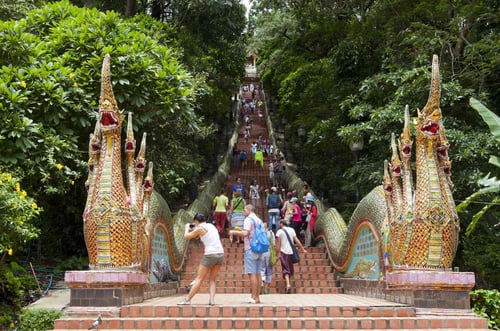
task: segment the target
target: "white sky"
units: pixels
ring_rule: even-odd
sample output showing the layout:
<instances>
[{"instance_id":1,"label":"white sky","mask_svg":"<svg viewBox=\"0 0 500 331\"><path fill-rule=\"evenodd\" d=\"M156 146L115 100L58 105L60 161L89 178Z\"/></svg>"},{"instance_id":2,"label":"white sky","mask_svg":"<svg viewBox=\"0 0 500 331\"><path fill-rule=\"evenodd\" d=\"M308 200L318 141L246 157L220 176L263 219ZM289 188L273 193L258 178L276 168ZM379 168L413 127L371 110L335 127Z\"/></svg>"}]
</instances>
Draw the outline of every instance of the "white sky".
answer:
<instances>
[{"instance_id":1,"label":"white sky","mask_svg":"<svg viewBox=\"0 0 500 331\"><path fill-rule=\"evenodd\" d=\"M245 5L247 9L246 14L247 19L249 14L249 9L251 5L250 2L252 0L240 0L241 3Z\"/></svg>"}]
</instances>

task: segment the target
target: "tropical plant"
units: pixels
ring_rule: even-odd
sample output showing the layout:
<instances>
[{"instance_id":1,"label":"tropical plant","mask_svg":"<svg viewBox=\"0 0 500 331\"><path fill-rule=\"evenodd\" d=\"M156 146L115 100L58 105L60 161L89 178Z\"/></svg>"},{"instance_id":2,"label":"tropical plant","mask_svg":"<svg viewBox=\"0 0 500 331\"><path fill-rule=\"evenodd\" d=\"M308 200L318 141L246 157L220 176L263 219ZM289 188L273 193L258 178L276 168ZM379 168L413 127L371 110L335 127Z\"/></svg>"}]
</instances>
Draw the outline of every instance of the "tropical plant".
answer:
<instances>
[{"instance_id":1,"label":"tropical plant","mask_svg":"<svg viewBox=\"0 0 500 331\"><path fill-rule=\"evenodd\" d=\"M472 307L473 311L478 315L487 319L488 321L488 328L496 330L500 329L500 292L497 290L486 290L481 289L475 290L470 292Z\"/></svg>"},{"instance_id":2,"label":"tropical plant","mask_svg":"<svg viewBox=\"0 0 500 331\"><path fill-rule=\"evenodd\" d=\"M500 204L500 181L495 177L490 178L490 173L477 183L484 188L482 188L467 198L457 206L457 212L463 212L468 206L479 198L491 195L493 195L493 199L483 207L480 211L473 215L471 223L468 226L466 230L466 235L470 235L472 231L476 228L477 223L490 208L499 204ZM477 111L488 125L495 140L500 144L500 117L491 111L475 98L470 98L470 106ZM488 162L500 168L500 160L498 156L491 155ZM496 223L496 227L500 226L500 223Z\"/></svg>"},{"instance_id":3,"label":"tropical plant","mask_svg":"<svg viewBox=\"0 0 500 331\"><path fill-rule=\"evenodd\" d=\"M61 311L50 309L41 308L39 309L25 309L22 313L19 318L19 322L17 326L17 329L25 331L32 331L49 330L54 328L54 321L64 315Z\"/></svg>"}]
</instances>

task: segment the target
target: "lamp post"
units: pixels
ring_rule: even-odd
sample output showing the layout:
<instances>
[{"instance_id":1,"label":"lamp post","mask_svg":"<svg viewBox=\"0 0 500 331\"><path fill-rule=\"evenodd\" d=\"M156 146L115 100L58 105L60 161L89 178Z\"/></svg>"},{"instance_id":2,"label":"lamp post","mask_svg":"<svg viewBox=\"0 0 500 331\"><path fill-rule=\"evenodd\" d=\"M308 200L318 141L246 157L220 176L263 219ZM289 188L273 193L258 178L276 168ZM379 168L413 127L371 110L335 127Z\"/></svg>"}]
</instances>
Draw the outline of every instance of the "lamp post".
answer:
<instances>
[{"instance_id":1,"label":"lamp post","mask_svg":"<svg viewBox=\"0 0 500 331\"><path fill-rule=\"evenodd\" d=\"M358 140L349 144L349 147L355 158L355 162L356 166L358 165L359 157L362 150L364 146L363 138L361 136ZM356 183L356 202L357 204L360 200L360 187L359 178L357 178Z\"/></svg>"},{"instance_id":2,"label":"lamp post","mask_svg":"<svg viewBox=\"0 0 500 331\"><path fill-rule=\"evenodd\" d=\"M305 128L301 125L297 130L297 135L299 136L300 142L299 146L300 152L300 160L299 171L299 175L303 180L303 170L304 154L303 147L304 139L306 132L305 133Z\"/></svg>"}]
</instances>

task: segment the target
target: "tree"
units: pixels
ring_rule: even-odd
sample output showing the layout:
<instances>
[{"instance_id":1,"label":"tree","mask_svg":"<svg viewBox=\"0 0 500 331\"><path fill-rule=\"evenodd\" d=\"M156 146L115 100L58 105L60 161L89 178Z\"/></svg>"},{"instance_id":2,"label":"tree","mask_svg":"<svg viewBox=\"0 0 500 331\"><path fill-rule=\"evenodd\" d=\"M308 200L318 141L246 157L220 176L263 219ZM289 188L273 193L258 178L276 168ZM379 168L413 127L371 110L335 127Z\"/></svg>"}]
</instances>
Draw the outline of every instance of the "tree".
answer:
<instances>
[{"instance_id":1,"label":"tree","mask_svg":"<svg viewBox=\"0 0 500 331\"><path fill-rule=\"evenodd\" d=\"M360 182L361 193L366 193L381 182L384 159L390 157L389 144L391 132L399 133L402 128L404 107L408 104L413 114L426 103L429 89L431 56L439 54L442 86L441 105L447 137L451 144L450 155L453 164L454 196L457 201L463 200L477 189L478 180L496 169L488 161L489 156L498 154L498 146L476 112L471 112L467 100L472 96L480 98L493 109L499 109L498 87L500 68L498 60L499 47L498 2L383 0L378 1L288 2L277 0L262 0L254 3L251 19L252 47L259 55L259 68L267 96L278 100L279 108L277 119L286 118L285 134L289 152L295 156L303 154L305 177L317 194L322 194L348 219L354 206L354 182ZM364 138L365 146L357 163L346 146L360 138ZM475 244L468 241L460 243L461 257L457 261L471 270L466 263ZM499 242L494 234L481 230L482 242ZM463 212L461 222L464 229L470 224L472 215ZM301 125L307 133L307 140L301 141L296 133ZM486 273L487 263L477 262L478 267ZM324 166L324 159L330 160L328 167ZM489 286L494 283L482 282Z\"/></svg>"},{"instance_id":2,"label":"tree","mask_svg":"<svg viewBox=\"0 0 500 331\"><path fill-rule=\"evenodd\" d=\"M81 9L63 1L30 12L26 19L0 23L0 37L4 42L0 59L0 120L3 124L0 133L0 163L15 170L27 192L35 198L44 211L38 224L42 229L41 242L44 246L44 254L50 256L62 251L85 255L80 223L85 193L86 165L89 137L95 123L100 90L99 83L102 60L105 53L111 53L114 90L119 106L127 112L134 112L134 123L139 138L144 130L148 132L148 158L155 163L155 177L157 188L169 202L176 197L194 171L199 171L201 159L191 157L198 147L196 143L205 139L210 131L202 122L202 117L195 113L198 98L205 93L204 77L189 73L179 60L180 51L171 37L172 29L168 24L160 23L145 16L137 16L127 21L114 12L102 13L95 9Z\"/></svg>"}]
</instances>

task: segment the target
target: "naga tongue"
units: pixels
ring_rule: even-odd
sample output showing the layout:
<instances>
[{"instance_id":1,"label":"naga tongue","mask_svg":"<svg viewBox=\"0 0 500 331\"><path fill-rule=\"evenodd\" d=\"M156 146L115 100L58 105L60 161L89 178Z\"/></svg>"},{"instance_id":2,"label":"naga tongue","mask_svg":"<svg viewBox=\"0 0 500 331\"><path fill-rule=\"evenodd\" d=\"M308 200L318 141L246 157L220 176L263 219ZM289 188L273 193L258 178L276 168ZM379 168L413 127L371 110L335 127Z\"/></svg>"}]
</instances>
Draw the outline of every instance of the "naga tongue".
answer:
<instances>
[{"instance_id":1,"label":"naga tongue","mask_svg":"<svg viewBox=\"0 0 500 331\"><path fill-rule=\"evenodd\" d=\"M103 113L101 120L101 124L105 126L109 126L115 124L116 124L116 122L113 117L109 113L105 113L104 115Z\"/></svg>"},{"instance_id":2,"label":"naga tongue","mask_svg":"<svg viewBox=\"0 0 500 331\"><path fill-rule=\"evenodd\" d=\"M437 124L435 123L434 123L430 126L429 131L432 132L434 134L438 132L439 130L439 128Z\"/></svg>"}]
</instances>

